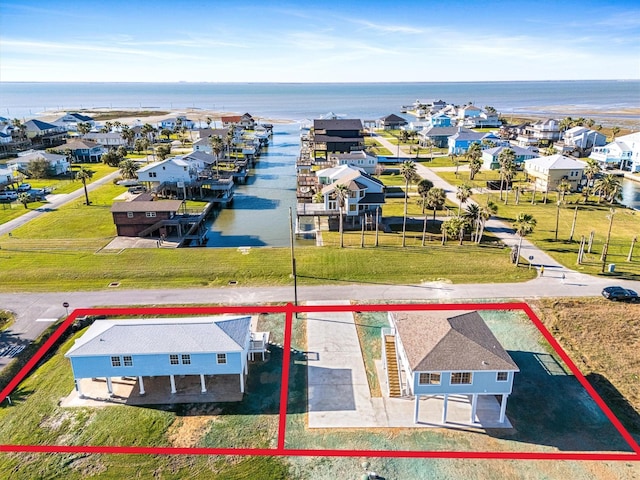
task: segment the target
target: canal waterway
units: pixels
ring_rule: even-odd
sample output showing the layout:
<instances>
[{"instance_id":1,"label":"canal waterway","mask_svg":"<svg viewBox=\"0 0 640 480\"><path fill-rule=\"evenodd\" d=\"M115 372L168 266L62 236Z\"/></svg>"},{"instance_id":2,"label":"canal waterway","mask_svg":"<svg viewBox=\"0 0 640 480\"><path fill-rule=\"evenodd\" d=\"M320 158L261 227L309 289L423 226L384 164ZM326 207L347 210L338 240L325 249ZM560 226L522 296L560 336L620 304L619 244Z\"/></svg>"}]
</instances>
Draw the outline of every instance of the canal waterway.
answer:
<instances>
[{"instance_id":1,"label":"canal waterway","mask_svg":"<svg viewBox=\"0 0 640 480\"><path fill-rule=\"evenodd\" d=\"M300 147L300 135L299 124L274 124L274 133L268 148L263 152L255 166L247 183L236 186L232 205L219 211L216 217L208 221L206 225L208 229L206 247L251 247L268 246L281 247L290 245L289 208L292 207L295 217L296 199L296 161ZM296 245L314 245L313 240L296 240Z\"/></svg>"},{"instance_id":2,"label":"canal waterway","mask_svg":"<svg viewBox=\"0 0 640 480\"><path fill-rule=\"evenodd\" d=\"M621 201L621 203L631 208L638 210L640 210L640 182L635 181L627 179L622 180L622 192L623 198Z\"/></svg>"}]
</instances>

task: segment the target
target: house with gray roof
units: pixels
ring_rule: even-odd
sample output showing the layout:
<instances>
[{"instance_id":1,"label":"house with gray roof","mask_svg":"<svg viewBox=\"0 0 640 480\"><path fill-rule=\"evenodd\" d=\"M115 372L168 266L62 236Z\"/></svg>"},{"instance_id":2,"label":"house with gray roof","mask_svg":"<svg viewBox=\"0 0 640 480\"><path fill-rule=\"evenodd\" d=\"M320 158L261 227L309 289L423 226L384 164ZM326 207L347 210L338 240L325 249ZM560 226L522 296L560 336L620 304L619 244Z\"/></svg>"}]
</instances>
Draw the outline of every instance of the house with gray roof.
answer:
<instances>
[{"instance_id":1,"label":"house with gray roof","mask_svg":"<svg viewBox=\"0 0 640 480\"><path fill-rule=\"evenodd\" d=\"M213 317L96 320L74 344L65 355L70 361L78 394L84 399L80 381L84 379L106 379L106 385L109 395L113 395L113 378L136 377L140 395L145 395L144 379L148 377L166 378L166 388L171 393L170 402L176 404L177 383L187 376L199 376L201 393L207 393L207 376L234 375L239 377L240 391L244 393L245 379L251 347L251 316L221 316Z\"/></svg>"},{"instance_id":2,"label":"house with gray roof","mask_svg":"<svg viewBox=\"0 0 640 480\"><path fill-rule=\"evenodd\" d=\"M471 423L477 422L476 412L479 396L500 396L499 424L505 422L507 399L512 391L514 374L520 370L476 311L421 311L389 312L390 329L382 329L383 360L389 381L389 392L393 397L393 389L398 388L398 396L415 396L414 422L418 422L420 397L433 396L443 397L442 424L446 423L449 396L469 397L471 405Z\"/></svg>"},{"instance_id":3,"label":"house with gray roof","mask_svg":"<svg viewBox=\"0 0 640 480\"><path fill-rule=\"evenodd\" d=\"M399 128L408 124L407 120L395 114L391 114L381 118L376 121L377 127L381 129L388 130L399 129Z\"/></svg>"},{"instance_id":4,"label":"house with gray roof","mask_svg":"<svg viewBox=\"0 0 640 480\"><path fill-rule=\"evenodd\" d=\"M486 170L495 170L500 168L499 161L499 156L505 149L509 149L513 151L515 155L514 162L521 167L526 160L538 157L539 155L534 151L532 147L525 148L514 145L503 145L492 148L484 149L482 152L482 156L483 164L482 168Z\"/></svg>"}]
</instances>

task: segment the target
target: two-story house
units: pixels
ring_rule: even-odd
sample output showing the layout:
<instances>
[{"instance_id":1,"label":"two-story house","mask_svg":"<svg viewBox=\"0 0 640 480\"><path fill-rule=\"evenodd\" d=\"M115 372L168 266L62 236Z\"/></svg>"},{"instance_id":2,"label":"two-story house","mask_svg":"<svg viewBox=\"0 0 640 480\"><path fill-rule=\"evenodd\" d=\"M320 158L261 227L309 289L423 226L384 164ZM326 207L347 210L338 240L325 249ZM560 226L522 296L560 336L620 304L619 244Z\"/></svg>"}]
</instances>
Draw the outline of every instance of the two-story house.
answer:
<instances>
[{"instance_id":1,"label":"two-story house","mask_svg":"<svg viewBox=\"0 0 640 480\"><path fill-rule=\"evenodd\" d=\"M17 158L7 161L7 166L16 171L23 173L27 173L30 162L37 159L44 159L48 165L48 174L53 176L60 175L67 173L70 167L69 159L65 155L50 153L43 151L32 151L22 153L21 152Z\"/></svg>"},{"instance_id":2,"label":"two-story house","mask_svg":"<svg viewBox=\"0 0 640 480\"><path fill-rule=\"evenodd\" d=\"M114 202L111 208L111 212L118 236L136 237L143 236L169 237L174 235L181 236L182 232L172 232L174 228L178 227L179 222L170 222L178 213L183 204L183 200L159 200L143 199L147 196L142 196L143 200L137 199L132 201Z\"/></svg>"},{"instance_id":3,"label":"two-story house","mask_svg":"<svg viewBox=\"0 0 640 480\"><path fill-rule=\"evenodd\" d=\"M500 154L506 149L511 149L514 153L514 161L518 167L522 167L526 160L538 157L539 155L530 148L524 148L513 145L506 146L505 145L495 147L482 150L483 169L488 170L495 170L500 168L499 160Z\"/></svg>"},{"instance_id":4,"label":"two-story house","mask_svg":"<svg viewBox=\"0 0 640 480\"><path fill-rule=\"evenodd\" d=\"M166 129L173 130L179 126L184 127L190 130L195 127L195 122L189 119L185 116L176 116L178 117L173 117L162 120L159 123L161 129Z\"/></svg>"},{"instance_id":5,"label":"two-story house","mask_svg":"<svg viewBox=\"0 0 640 480\"><path fill-rule=\"evenodd\" d=\"M32 119L24 123L27 138L30 139L33 144L41 144L47 146L55 146L61 144L67 136L67 132L65 128L59 125L56 125L36 119Z\"/></svg>"},{"instance_id":6,"label":"two-story house","mask_svg":"<svg viewBox=\"0 0 640 480\"><path fill-rule=\"evenodd\" d=\"M435 396L442 397L442 425L447 423L448 400L453 399L470 403L470 423L477 423L477 407L480 399L491 402L500 396L499 423L505 424L507 400L512 391L514 375L520 370L476 311L406 311L408 312L389 312L389 328L382 329L383 363L389 379L389 389L396 387L400 395L415 397L414 422L418 423L421 397Z\"/></svg>"},{"instance_id":7,"label":"two-story house","mask_svg":"<svg viewBox=\"0 0 640 480\"><path fill-rule=\"evenodd\" d=\"M640 172L640 132L636 132L631 134L619 137L614 141L601 147L594 147L589 157L596 160L606 168L609 167L615 167L633 172Z\"/></svg>"},{"instance_id":8,"label":"two-story house","mask_svg":"<svg viewBox=\"0 0 640 480\"><path fill-rule=\"evenodd\" d=\"M583 178L585 163L559 154L554 155L545 156L524 161L524 170L527 175L535 184L537 191L548 191L555 190L559 184L565 181L571 185L571 191L576 191Z\"/></svg>"},{"instance_id":9,"label":"two-story house","mask_svg":"<svg viewBox=\"0 0 640 480\"><path fill-rule=\"evenodd\" d=\"M64 144L55 148L55 151L63 153L70 150L73 161L79 163L99 163L101 160L103 155L108 152L108 149L96 143L89 140L73 139L68 141Z\"/></svg>"},{"instance_id":10,"label":"two-story house","mask_svg":"<svg viewBox=\"0 0 640 480\"><path fill-rule=\"evenodd\" d=\"M309 133L309 147L313 158L323 157L326 158L329 153L347 153L352 151L364 149L363 125L361 119L339 119L319 120L314 120L313 128Z\"/></svg>"}]
</instances>

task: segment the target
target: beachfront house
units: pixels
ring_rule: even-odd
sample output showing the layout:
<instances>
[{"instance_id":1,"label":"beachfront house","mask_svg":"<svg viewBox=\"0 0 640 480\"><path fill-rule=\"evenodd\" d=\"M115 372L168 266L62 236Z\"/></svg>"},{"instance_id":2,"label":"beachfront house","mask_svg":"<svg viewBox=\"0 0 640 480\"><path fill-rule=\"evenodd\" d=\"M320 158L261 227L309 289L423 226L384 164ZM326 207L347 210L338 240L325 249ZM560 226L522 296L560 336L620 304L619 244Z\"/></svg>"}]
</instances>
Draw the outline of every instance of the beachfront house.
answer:
<instances>
[{"instance_id":1,"label":"beachfront house","mask_svg":"<svg viewBox=\"0 0 640 480\"><path fill-rule=\"evenodd\" d=\"M502 123L497 113L490 113L483 110L478 116L468 117L462 120L462 124L466 127L471 128L485 128L500 127Z\"/></svg>"},{"instance_id":2,"label":"beachfront house","mask_svg":"<svg viewBox=\"0 0 640 480\"><path fill-rule=\"evenodd\" d=\"M440 111L428 116L426 121L427 121L429 127L448 127L452 126L452 118L448 115L441 111Z\"/></svg>"},{"instance_id":3,"label":"beachfront house","mask_svg":"<svg viewBox=\"0 0 640 480\"><path fill-rule=\"evenodd\" d=\"M251 130L255 129L256 123L255 119L248 113L241 115L222 116L221 119L223 127L229 127L236 126L241 128L245 130Z\"/></svg>"},{"instance_id":4,"label":"beachfront house","mask_svg":"<svg viewBox=\"0 0 640 480\"><path fill-rule=\"evenodd\" d=\"M160 129L165 129L174 130L179 127L184 127L190 130L195 127L195 122L189 119L185 116L178 116L164 119L159 122Z\"/></svg>"},{"instance_id":5,"label":"beachfront house","mask_svg":"<svg viewBox=\"0 0 640 480\"><path fill-rule=\"evenodd\" d=\"M500 154L506 149L512 150L515 154L514 161L518 167L522 167L525 161L529 159L538 157L539 155L530 148L524 148L512 145L503 145L482 150L483 170L496 170L500 168L499 159Z\"/></svg>"},{"instance_id":6,"label":"beachfront house","mask_svg":"<svg viewBox=\"0 0 640 480\"><path fill-rule=\"evenodd\" d=\"M462 107L458 107L457 116L459 120L463 121L466 119L475 118L480 116L483 110L475 105L469 104Z\"/></svg>"},{"instance_id":7,"label":"beachfront house","mask_svg":"<svg viewBox=\"0 0 640 480\"><path fill-rule=\"evenodd\" d=\"M20 153L18 157L7 161L7 166L13 170L25 174L28 172L29 164L33 161L39 159L43 159L48 163L47 174L51 176L63 175L69 171L70 165L68 158L64 155L51 153L43 151L35 151L31 150L26 152Z\"/></svg>"},{"instance_id":8,"label":"beachfront house","mask_svg":"<svg viewBox=\"0 0 640 480\"><path fill-rule=\"evenodd\" d=\"M145 379L159 383L151 378L158 377L166 382L161 391L166 392L167 403L175 403L183 392L188 378L199 377L199 393L206 394L208 388L215 388L215 376L235 376L238 380L240 393L244 393L251 344L251 316L221 316L213 317L96 320L74 344L65 355L70 361L77 392L83 399L82 381L103 379L108 395L113 395L113 378L136 377L140 396L145 394Z\"/></svg>"},{"instance_id":9,"label":"beachfront house","mask_svg":"<svg viewBox=\"0 0 640 480\"><path fill-rule=\"evenodd\" d=\"M537 191L553 191L557 189L558 185L564 181L570 184L572 191L576 191L582 181L585 165L585 163L559 154L546 156L531 159L524 161L524 171L531 181L535 183L535 187Z\"/></svg>"},{"instance_id":10,"label":"beachfront house","mask_svg":"<svg viewBox=\"0 0 640 480\"><path fill-rule=\"evenodd\" d=\"M77 127L79 123L89 124L91 128L95 127L95 121L92 117L75 112L69 112L64 115L53 121L52 123L59 126L64 127L65 130L70 131L77 131Z\"/></svg>"},{"instance_id":11,"label":"beachfront house","mask_svg":"<svg viewBox=\"0 0 640 480\"><path fill-rule=\"evenodd\" d=\"M560 153L570 153L577 156L589 155L593 147L605 146L606 142L606 136L600 132L580 126L576 126L565 131L562 140L554 144L554 148Z\"/></svg>"},{"instance_id":12,"label":"beachfront house","mask_svg":"<svg viewBox=\"0 0 640 480\"><path fill-rule=\"evenodd\" d=\"M596 160L605 168L619 168L625 170L629 170L632 172L640 172L640 132L630 134L619 137L614 141L602 147L594 147L589 157Z\"/></svg>"},{"instance_id":13,"label":"beachfront house","mask_svg":"<svg viewBox=\"0 0 640 480\"><path fill-rule=\"evenodd\" d=\"M477 311L408 311L404 312L390 312L388 316L390 327L382 329L382 357L388 380L388 395L393 396L415 396L414 422L418 423L421 397L435 396L443 398L442 409L442 424L446 424L449 399L460 402L465 400L471 404L470 423L477 422L476 414L479 396L493 402L496 396L500 396L499 423L505 423L507 400L512 391L515 373L519 372L519 368L502 346Z\"/></svg>"},{"instance_id":14,"label":"beachfront house","mask_svg":"<svg viewBox=\"0 0 640 480\"><path fill-rule=\"evenodd\" d=\"M551 142L559 140L561 136L560 123L557 119L546 119L544 120L540 120L532 124L525 130L527 135L538 141L549 141Z\"/></svg>"}]
</instances>

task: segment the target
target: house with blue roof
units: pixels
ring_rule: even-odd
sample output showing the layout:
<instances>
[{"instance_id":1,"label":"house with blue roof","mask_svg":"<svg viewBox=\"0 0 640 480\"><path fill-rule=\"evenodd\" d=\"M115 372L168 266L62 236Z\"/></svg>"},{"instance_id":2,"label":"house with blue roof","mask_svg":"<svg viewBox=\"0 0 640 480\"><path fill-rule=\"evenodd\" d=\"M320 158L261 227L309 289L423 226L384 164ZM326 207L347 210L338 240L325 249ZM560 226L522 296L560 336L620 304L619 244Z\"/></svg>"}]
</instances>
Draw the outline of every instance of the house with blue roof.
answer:
<instances>
[{"instance_id":1,"label":"house with blue roof","mask_svg":"<svg viewBox=\"0 0 640 480\"><path fill-rule=\"evenodd\" d=\"M488 170L495 170L500 168L499 159L500 154L506 149L509 149L513 151L515 155L514 161L517 166L521 167L525 161L540 156L532 148L524 148L512 145L503 145L482 150L483 169Z\"/></svg>"},{"instance_id":2,"label":"house with blue roof","mask_svg":"<svg viewBox=\"0 0 640 480\"><path fill-rule=\"evenodd\" d=\"M447 143L448 147L448 153L458 155L464 154L472 143L481 143L486 134L484 133L472 131L463 131L459 128L456 133L448 137Z\"/></svg>"},{"instance_id":3,"label":"house with blue roof","mask_svg":"<svg viewBox=\"0 0 640 480\"><path fill-rule=\"evenodd\" d=\"M208 377L223 375L238 376L240 392L244 393L252 340L250 316L222 316L212 317L96 320L64 356L70 360L77 394L84 399L81 381L88 379L105 379L108 395L113 395L113 378L136 377L140 396L145 394L145 378L153 377L156 384L159 377L166 379L166 388L171 403L180 402L176 397L182 380L186 382L185 378L195 376L200 379L200 393L207 393Z\"/></svg>"}]
</instances>

